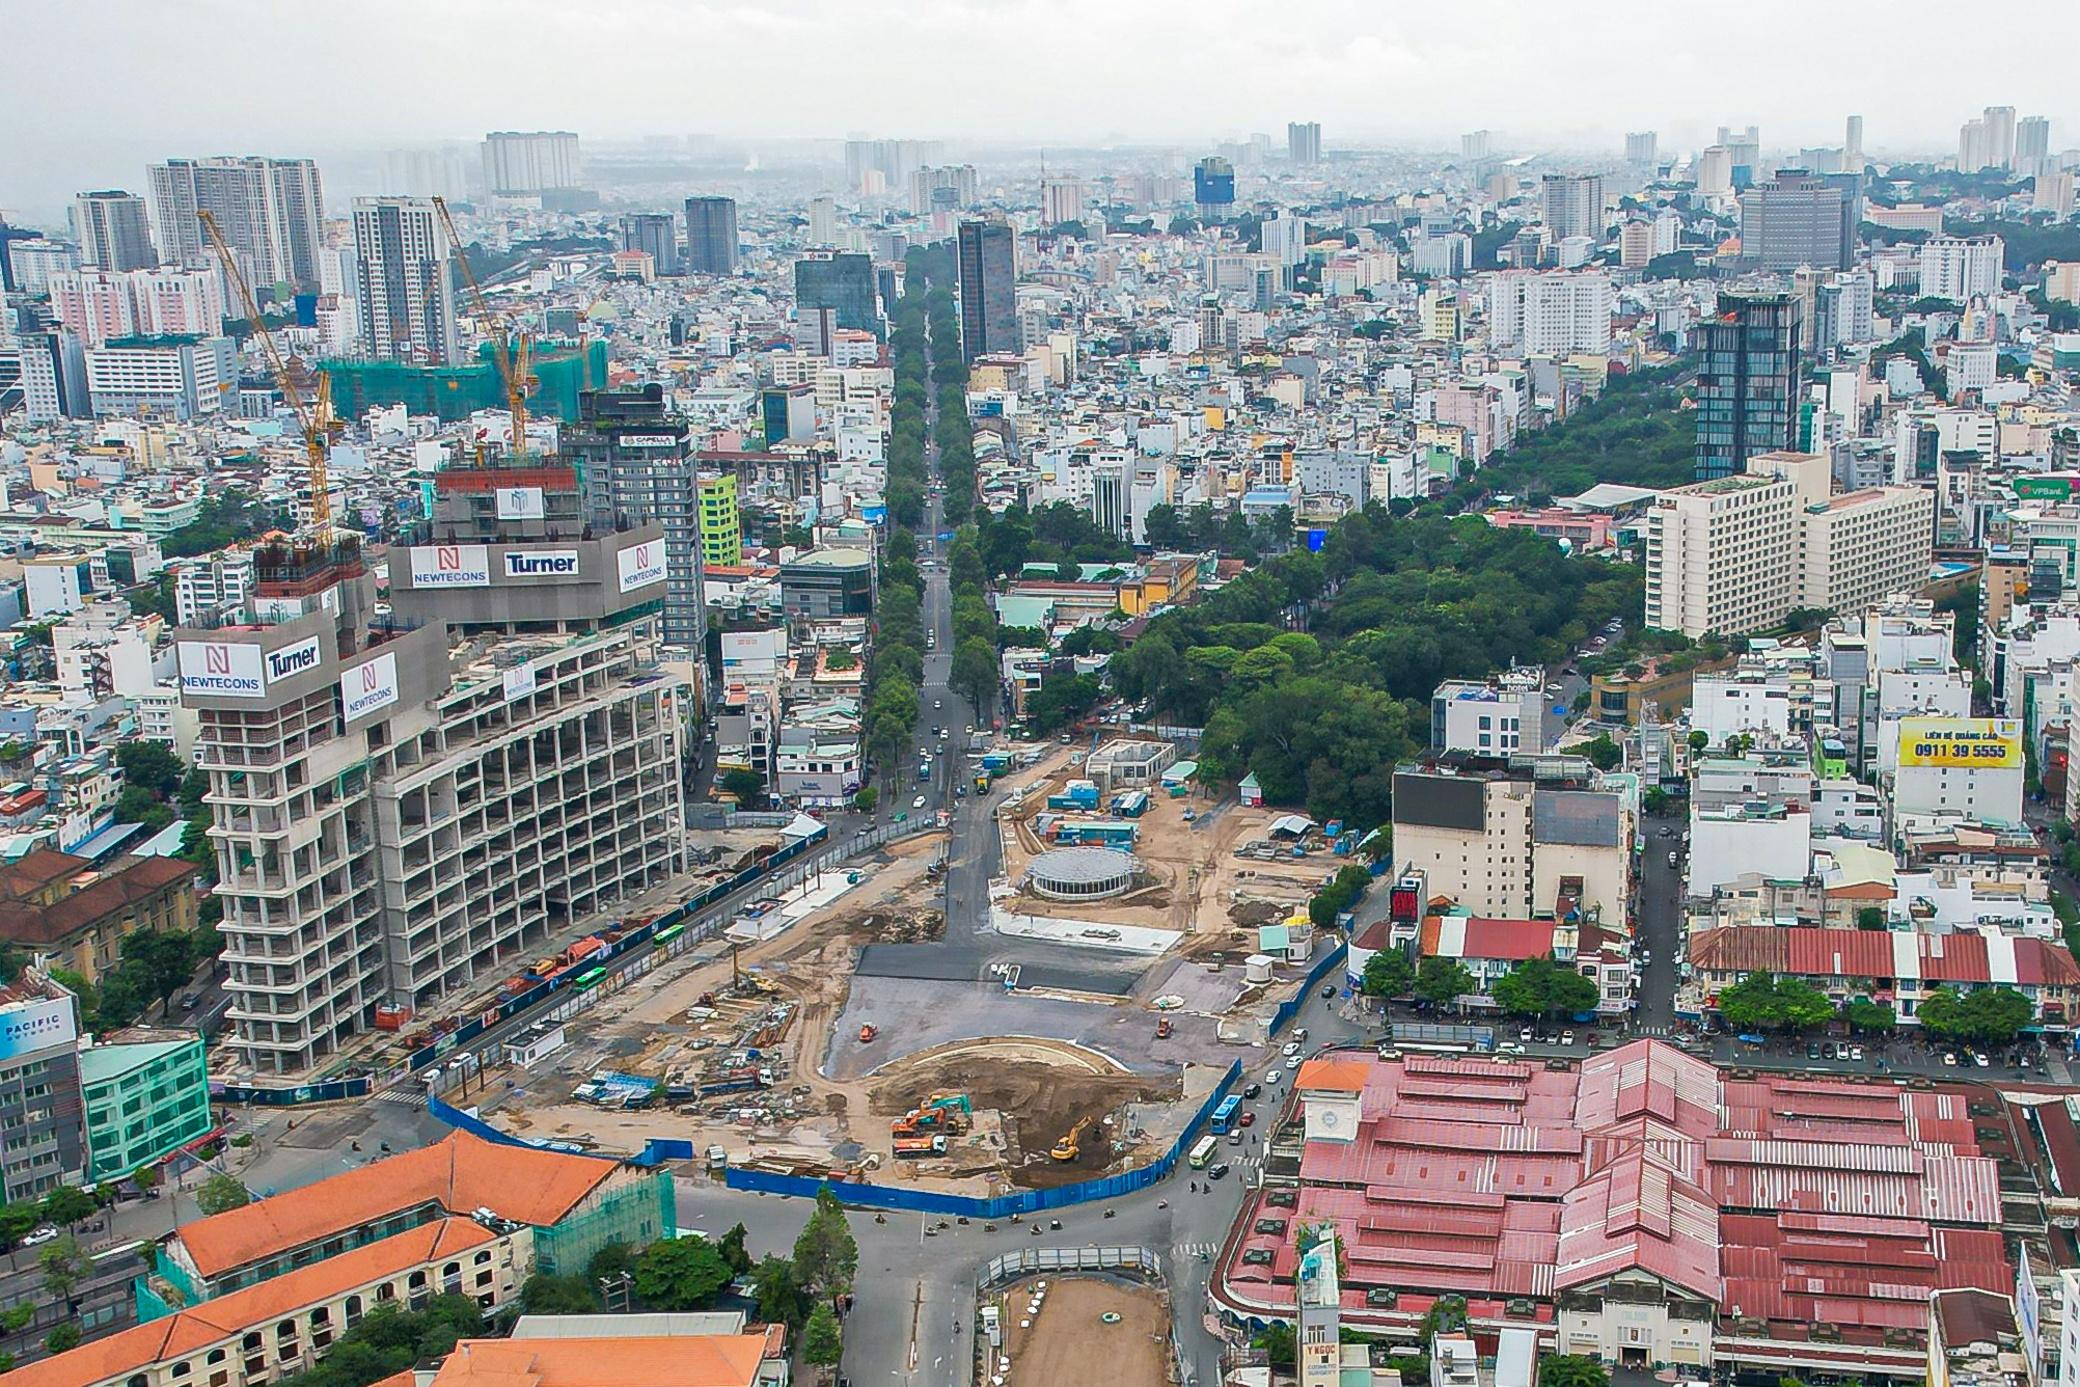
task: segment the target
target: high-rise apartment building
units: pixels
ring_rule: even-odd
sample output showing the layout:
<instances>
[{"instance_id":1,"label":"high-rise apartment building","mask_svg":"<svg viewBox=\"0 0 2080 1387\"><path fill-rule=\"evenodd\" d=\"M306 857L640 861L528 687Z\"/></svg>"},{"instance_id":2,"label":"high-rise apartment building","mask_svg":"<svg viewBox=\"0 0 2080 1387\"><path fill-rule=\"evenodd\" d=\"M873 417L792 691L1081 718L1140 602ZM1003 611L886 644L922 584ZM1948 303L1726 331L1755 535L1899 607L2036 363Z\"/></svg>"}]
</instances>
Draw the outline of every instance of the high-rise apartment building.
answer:
<instances>
[{"instance_id":1,"label":"high-rise apartment building","mask_svg":"<svg viewBox=\"0 0 2080 1387\"><path fill-rule=\"evenodd\" d=\"M689 425L669 412L661 385L651 384L629 390L581 392L578 423L560 431L559 446L580 477L584 511L596 531L623 522L658 526L661 531L665 568L661 634L665 645L681 651L703 650L706 630L697 464Z\"/></svg>"},{"instance_id":2,"label":"high-rise apartment building","mask_svg":"<svg viewBox=\"0 0 2080 1387\"><path fill-rule=\"evenodd\" d=\"M539 131L535 132L490 132L483 141L482 154L485 184L493 195L522 196L582 188L583 174L578 135L569 131Z\"/></svg>"},{"instance_id":3,"label":"high-rise apartment building","mask_svg":"<svg viewBox=\"0 0 2080 1387\"><path fill-rule=\"evenodd\" d=\"M1800 169L1783 169L1771 180L1755 184L1739 195L1742 257L1762 270L1786 272L1803 267L1842 269L1852 264L1855 228L1845 190L1828 179Z\"/></svg>"},{"instance_id":4,"label":"high-rise apartment building","mask_svg":"<svg viewBox=\"0 0 2080 1387\"><path fill-rule=\"evenodd\" d=\"M1625 157L1628 163L1651 165L1658 161L1658 137L1655 131L1629 132L1625 137Z\"/></svg>"},{"instance_id":5,"label":"high-rise apartment building","mask_svg":"<svg viewBox=\"0 0 2080 1387\"><path fill-rule=\"evenodd\" d=\"M1988 161L1991 166L2007 169L2014 168L2017 146L2017 128L2015 107L2009 106L1987 106L1982 113Z\"/></svg>"},{"instance_id":6,"label":"high-rise apartment building","mask_svg":"<svg viewBox=\"0 0 2080 1387\"><path fill-rule=\"evenodd\" d=\"M1605 232L1602 181L1598 175L1565 175L1547 174L1541 180L1542 217L1556 241L1573 236L1581 236L1600 242Z\"/></svg>"},{"instance_id":7,"label":"high-rise apartment building","mask_svg":"<svg viewBox=\"0 0 2080 1387\"><path fill-rule=\"evenodd\" d=\"M1230 160L1221 156L1209 156L1198 161L1194 167L1194 203L1201 219L1222 219L1231 211L1235 200L1234 168Z\"/></svg>"},{"instance_id":8,"label":"high-rise apartment building","mask_svg":"<svg viewBox=\"0 0 2080 1387\"><path fill-rule=\"evenodd\" d=\"M1083 214L1083 189L1081 180L1072 175L1053 175L1042 179L1040 192L1042 224L1047 227L1058 226L1066 222L1080 222Z\"/></svg>"},{"instance_id":9,"label":"high-rise apartment building","mask_svg":"<svg viewBox=\"0 0 2080 1387\"><path fill-rule=\"evenodd\" d=\"M1744 128L1722 126L1718 127L1716 144L1727 149L1732 185L1736 189L1745 188L1750 184L1759 165L1759 128L1752 124Z\"/></svg>"},{"instance_id":10,"label":"high-rise apartment building","mask_svg":"<svg viewBox=\"0 0 2080 1387\"><path fill-rule=\"evenodd\" d=\"M1489 281L1489 326L1491 347L1516 349L1530 355L1566 356L1578 353L1601 354L1610 348L1615 292L1608 276L1598 273L1544 273L1528 270L1500 272Z\"/></svg>"},{"instance_id":11,"label":"high-rise apartment building","mask_svg":"<svg viewBox=\"0 0 2080 1387\"><path fill-rule=\"evenodd\" d=\"M144 199L127 191L110 190L79 193L70 211L74 234L80 245L83 265L114 271L154 268L160 261L151 239L148 215Z\"/></svg>"},{"instance_id":12,"label":"high-rise apartment building","mask_svg":"<svg viewBox=\"0 0 2080 1387\"><path fill-rule=\"evenodd\" d=\"M986 354L1021 351L1016 306L1016 233L1008 223L998 220L962 222L957 232L956 267L960 301L963 356L969 361Z\"/></svg>"},{"instance_id":13,"label":"high-rise apartment building","mask_svg":"<svg viewBox=\"0 0 2080 1387\"><path fill-rule=\"evenodd\" d=\"M808 237L811 244L817 246L831 246L837 243L837 218L835 198L828 194L820 194L811 198L808 209Z\"/></svg>"},{"instance_id":14,"label":"high-rise apartment building","mask_svg":"<svg viewBox=\"0 0 2080 1387\"><path fill-rule=\"evenodd\" d=\"M651 257L655 273L661 276L678 276L684 272L678 244L676 219L665 213L634 213L623 215L619 221L622 250L643 252Z\"/></svg>"},{"instance_id":15,"label":"high-rise apartment building","mask_svg":"<svg viewBox=\"0 0 2080 1387\"><path fill-rule=\"evenodd\" d=\"M795 285L797 309L829 308L835 311L837 327L881 334L883 325L876 307L877 296L871 258L863 253L841 252L807 256L795 263Z\"/></svg>"},{"instance_id":16,"label":"high-rise apartment building","mask_svg":"<svg viewBox=\"0 0 2080 1387\"><path fill-rule=\"evenodd\" d=\"M1288 155L1290 162L1300 166L1312 166L1321 162L1321 125L1317 122L1289 122L1287 129Z\"/></svg>"},{"instance_id":17,"label":"high-rise apartment building","mask_svg":"<svg viewBox=\"0 0 2080 1387\"><path fill-rule=\"evenodd\" d=\"M699 551L703 564L734 565L743 561L741 515L738 500L738 479L734 472L705 472L698 473L697 484Z\"/></svg>"},{"instance_id":18,"label":"high-rise apartment building","mask_svg":"<svg viewBox=\"0 0 2080 1387\"><path fill-rule=\"evenodd\" d=\"M910 173L941 158L941 146L935 141L879 139L846 141L844 149L848 186L855 192L877 194L908 187Z\"/></svg>"},{"instance_id":19,"label":"high-rise apartment building","mask_svg":"<svg viewBox=\"0 0 2080 1387\"><path fill-rule=\"evenodd\" d=\"M1699 359L1696 416L1696 474L1700 482L1741 473L1748 457L1791 449L1795 441L1800 380L1801 311L1797 296L1781 292L1721 292L1715 312L1698 324Z\"/></svg>"},{"instance_id":20,"label":"high-rise apartment building","mask_svg":"<svg viewBox=\"0 0 2080 1387\"><path fill-rule=\"evenodd\" d=\"M1842 166L1845 171L1858 173L1862 172L1864 164L1863 151L1863 116L1851 115L1846 118Z\"/></svg>"},{"instance_id":21,"label":"high-rise apartment building","mask_svg":"<svg viewBox=\"0 0 2080 1387\"><path fill-rule=\"evenodd\" d=\"M1753 455L1739 472L1663 492L1646 514L1645 625L1698 637L1712 631L1728 637L1776 627L1799 606L1858 613L1890 592L1924 585L1932 553L1934 493L1922 487L1883 487L1831 496L1830 460L1824 455L1783 451Z\"/></svg>"},{"instance_id":22,"label":"high-rise apartment building","mask_svg":"<svg viewBox=\"0 0 2080 1387\"><path fill-rule=\"evenodd\" d=\"M935 212L964 210L974 205L978 198L978 178L974 164L923 168L913 170L908 180L910 212L922 216Z\"/></svg>"},{"instance_id":23,"label":"high-rise apartment building","mask_svg":"<svg viewBox=\"0 0 2080 1387\"><path fill-rule=\"evenodd\" d=\"M356 300L359 313L359 339L364 350L376 358L427 364L446 364L460 361L460 343L454 307L451 267L454 252L432 200L400 197L356 198L352 210L357 272Z\"/></svg>"},{"instance_id":24,"label":"high-rise apartment building","mask_svg":"<svg viewBox=\"0 0 2080 1387\"><path fill-rule=\"evenodd\" d=\"M1705 197L1724 197L1733 190L1732 154L1724 145L1712 145L1700 152L1695 169L1695 180L1698 193Z\"/></svg>"},{"instance_id":25,"label":"high-rise apartment building","mask_svg":"<svg viewBox=\"0 0 2080 1387\"><path fill-rule=\"evenodd\" d=\"M218 157L169 160L148 168L151 214L156 246L163 260L186 265L211 264L209 241L198 214L210 211L228 245L240 257L247 280L261 290L285 281L301 288L316 288L323 213L322 186L313 160Z\"/></svg>"},{"instance_id":26,"label":"high-rise apartment building","mask_svg":"<svg viewBox=\"0 0 2080 1387\"><path fill-rule=\"evenodd\" d=\"M523 952L681 870L680 732L686 684L660 666L654 614L666 578L657 527L586 532L570 468L452 469L436 479L435 516L415 543L392 548L391 602L405 629L368 625L374 595L353 540L265 545L256 555L257 597L277 620L175 634L181 702L198 716L197 765L209 777L233 1054L258 1074L306 1074L375 1022L377 1007L418 1008L492 971L509 971Z\"/></svg>"},{"instance_id":27,"label":"high-rise apartment building","mask_svg":"<svg viewBox=\"0 0 2080 1387\"><path fill-rule=\"evenodd\" d=\"M112 339L134 336L216 336L227 314L221 277L215 269L167 268L119 272L88 268L53 275L49 287L52 311L58 322L88 347L99 348Z\"/></svg>"},{"instance_id":28,"label":"high-rise apartment building","mask_svg":"<svg viewBox=\"0 0 2080 1387\"><path fill-rule=\"evenodd\" d=\"M686 272L692 274L728 276L736 272L738 252L737 208L734 199L721 196L696 196L687 198L684 205L687 234Z\"/></svg>"},{"instance_id":29,"label":"high-rise apartment building","mask_svg":"<svg viewBox=\"0 0 2080 1387\"><path fill-rule=\"evenodd\" d=\"M2005 242L1999 236L1966 237L1936 236L1923 243L1919 252L1921 295L1961 303L1997 293L2001 284Z\"/></svg>"},{"instance_id":30,"label":"high-rise apartment building","mask_svg":"<svg viewBox=\"0 0 2080 1387\"><path fill-rule=\"evenodd\" d=\"M1460 137L1461 159L1468 161L1479 161L1488 159L1491 155L1492 139L1491 132L1484 129L1464 134Z\"/></svg>"},{"instance_id":31,"label":"high-rise apartment building","mask_svg":"<svg viewBox=\"0 0 2080 1387\"><path fill-rule=\"evenodd\" d=\"M2046 117L2033 116L2020 119L2016 126L2015 149L2012 166L2017 172L2028 176L2039 177L2052 170L2049 154L2050 122Z\"/></svg>"}]
</instances>

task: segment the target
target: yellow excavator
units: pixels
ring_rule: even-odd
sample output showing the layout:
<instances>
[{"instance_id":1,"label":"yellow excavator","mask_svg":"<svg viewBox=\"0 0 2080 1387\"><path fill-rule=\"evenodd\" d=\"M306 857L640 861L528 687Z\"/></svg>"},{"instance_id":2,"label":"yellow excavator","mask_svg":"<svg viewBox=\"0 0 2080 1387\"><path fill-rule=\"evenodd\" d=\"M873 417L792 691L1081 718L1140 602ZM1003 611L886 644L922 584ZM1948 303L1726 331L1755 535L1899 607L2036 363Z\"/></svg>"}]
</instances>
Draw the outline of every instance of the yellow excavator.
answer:
<instances>
[{"instance_id":1,"label":"yellow excavator","mask_svg":"<svg viewBox=\"0 0 2080 1387\"><path fill-rule=\"evenodd\" d=\"M1084 1117L1077 1122L1068 1133L1055 1144L1051 1151L1052 1159L1059 1162L1073 1162L1080 1158L1081 1151L1079 1138L1092 1122L1091 1117Z\"/></svg>"}]
</instances>

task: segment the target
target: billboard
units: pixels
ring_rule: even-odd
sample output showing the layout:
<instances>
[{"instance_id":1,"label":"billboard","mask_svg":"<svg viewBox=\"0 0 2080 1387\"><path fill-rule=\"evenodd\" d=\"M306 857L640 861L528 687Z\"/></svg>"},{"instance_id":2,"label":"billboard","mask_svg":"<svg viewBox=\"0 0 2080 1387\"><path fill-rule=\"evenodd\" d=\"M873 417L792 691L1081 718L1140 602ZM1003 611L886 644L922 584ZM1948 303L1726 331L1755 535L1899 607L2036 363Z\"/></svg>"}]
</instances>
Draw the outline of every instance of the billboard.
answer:
<instances>
[{"instance_id":1,"label":"billboard","mask_svg":"<svg viewBox=\"0 0 2080 1387\"><path fill-rule=\"evenodd\" d=\"M495 493L495 513L499 520L536 520L545 518L545 494L542 487L499 487Z\"/></svg>"},{"instance_id":2,"label":"billboard","mask_svg":"<svg viewBox=\"0 0 2080 1387\"><path fill-rule=\"evenodd\" d=\"M2018 769L2023 766L2021 726L2019 719L1909 717L1899 722L1899 768Z\"/></svg>"},{"instance_id":3,"label":"billboard","mask_svg":"<svg viewBox=\"0 0 2080 1387\"><path fill-rule=\"evenodd\" d=\"M614 440L617 445L624 448L676 448L680 441L679 436L668 434L619 434Z\"/></svg>"},{"instance_id":4,"label":"billboard","mask_svg":"<svg viewBox=\"0 0 2080 1387\"><path fill-rule=\"evenodd\" d=\"M182 641L176 646L181 693L189 695L256 698L264 696L266 679L263 669L261 649L257 646L243 643Z\"/></svg>"},{"instance_id":5,"label":"billboard","mask_svg":"<svg viewBox=\"0 0 2080 1387\"><path fill-rule=\"evenodd\" d=\"M1395 774L1393 781L1393 820L1396 825L1404 824L1478 833L1485 828L1485 790L1483 780L1412 772Z\"/></svg>"},{"instance_id":6,"label":"billboard","mask_svg":"<svg viewBox=\"0 0 2080 1387\"><path fill-rule=\"evenodd\" d=\"M323 648L320 636L312 636L294 644L264 653L263 657L267 681L272 684L318 668L323 658Z\"/></svg>"},{"instance_id":7,"label":"billboard","mask_svg":"<svg viewBox=\"0 0 2080 1387\"><path fill-rule=\"evenodd\" d=\"M413 588L456 587L476 588L490 586L488 547L481 545L434 545L414 547L410 551L410 569Z\"/></svg>"},{"instance_id":8,"label":"billboard","mask_svg":"<svg viewBox=\"0 0 2080 1387\"><path fill-rule=\"evenodd\" d=\"M536 692L537 674L533 665L523 665L503 671L503 700L509 702Z\"/></svg>"},{"instance_id":9,"label":"billboard","mask_svg":"<svg viewBox=\"0 0 2080 1387\"><path fill-rule=\"evenodd\" d=\"M38 999L0 1012L0 1061L9 1060L51 1047L75 1043L78 1038L72 999L61 997L53 999Z\"/></svg>"},{"instance_id":10,"label":"billboard","mask_svg":"<svg viewBox=\"0 0 2080 1387\"><path fill-rule=\"evenodd\" d=\"M565 549L561 550L504 551L502 555L503 575L508 579L571 578L579 575L579 551Z\"/></svg>"},{"instance_id":11,"label":"billboard","mask_svg":"<svg viewBox=\"0 0 2080 1387\"><path fill-rule=\"evenodd\" d=\"M395 653L387 652L378 655L344 672L339 681L343 715L348 722L369 715L398 702L400 695Z\"/></svg>"},{"instance_id":12,"label":"billboard","mask_svg":"<svg viewBox=\"0 0 2080 1387\"><path fill-rule=\"evenodd\" d=\"M664 544L660 539L643 542L618 551L617 560L620 593L627 593L641 587L663 581L666 575Z\"/></svg>"}]
</instances>

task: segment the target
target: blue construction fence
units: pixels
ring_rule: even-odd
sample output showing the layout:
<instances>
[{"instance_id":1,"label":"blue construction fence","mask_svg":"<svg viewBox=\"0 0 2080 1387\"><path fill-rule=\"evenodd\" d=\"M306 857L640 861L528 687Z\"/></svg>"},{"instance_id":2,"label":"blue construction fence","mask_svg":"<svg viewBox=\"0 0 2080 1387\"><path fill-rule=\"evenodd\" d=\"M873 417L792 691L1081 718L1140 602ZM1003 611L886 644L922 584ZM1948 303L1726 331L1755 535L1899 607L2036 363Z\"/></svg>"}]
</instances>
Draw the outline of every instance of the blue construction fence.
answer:
<instances>
[{"instance_id":1,"label":"blue construction fence","mask_svg":"<svg viewBox=\"0 0 2080 1387\"><path fill-rule=\"evenodd\" d=\"M258 1106L291 1106L364 1097L371 1091L372 1081L368 1076L358 1076L291 1088L270 1088L234 1083L212 1082L209 1087L212 1100L221 1103L240 1103Z\"/></svg>"},{"instance_id":2,"label":"blue construction fence","mask_svg":"<svg viewBox=\"0 0 2080 1387\"><path fill-rule=\"evenodd\" d=\"M746 869L633 928L587 960L592 967L603 966L650 943L660 931L685 924L705 908L750 885L828 840L829 828L820 824L815 831L786 845ZM571 971L541 982L513 996L411 1054L408 1068L417 1072L437 1062L456 1047L547 1000L556 991L569 987L588 969Z\"/></svg>"},{"instance_id":3,"label":"blue construction fence","mask_svg":"<svg viewBox=\"0 0 2080 1387\"><path fill-rule=\"evenodd\" d=\"M842 1203L855 1206L995 1220L1121 1196L1149 1187L1168 1177L1201 1132L1213 1110L1242 1077L1243 1065L1235 1060L1163 1157L1147 1166L1092 1180L1049 1189L1029 1190L986 1199L898 1187L777 1174L731 1167L724 1176L728 1188L780 1195L813 1198L821 1189L829 1188Z\"/></svg>"},{"instance_id":4,"label":"blue construction fence","mask_svg":"<svg viewBox=\"0 0 2080 1387\"><path fill-rule=\"evenodd\" d=\"M1341 981L1341 970L1347 955L1348 945L1340 941L1332 950L1312 966L1297 994L1283 1003L1274 1011L1269 1026L1269 1034L1275 1036L1298 1015L1310 994L1332 970L1338 972L1339 986Z\"/></svg>"}]
</instances>

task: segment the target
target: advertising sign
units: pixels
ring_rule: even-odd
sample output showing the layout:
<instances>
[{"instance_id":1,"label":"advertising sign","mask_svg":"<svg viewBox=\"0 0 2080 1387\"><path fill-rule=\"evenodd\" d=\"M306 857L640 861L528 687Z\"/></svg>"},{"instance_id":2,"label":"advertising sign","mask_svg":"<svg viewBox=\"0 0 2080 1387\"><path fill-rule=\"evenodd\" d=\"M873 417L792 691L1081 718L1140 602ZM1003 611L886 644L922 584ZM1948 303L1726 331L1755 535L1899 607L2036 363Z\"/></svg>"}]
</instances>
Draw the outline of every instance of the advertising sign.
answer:
<instances>
[{"instance_id":1,"label":"advertising sign","mask_svg":"<svg viewBox=\"0 0 2080 1387\"><path fill-rule=\"evenodd\" d=\"M615 441L622 448L672 448L677 446L680 441L678 437L668 434L659 435L649 434L620 434Z\"/></svg>"},{"instance_id":2,"label":"advertising sign","mask_svg":"<svg viewBox=\"0 0 2080 1387\"><path fill-rule=\"evenodd\" d=\"M385 652L347 670L341 677L339 683L343 712L348 723L397 703L400 697L395 653Z\"/></svg>"},{"instance_id":3,"label":"advertising sign","mask_svg":"<svg viewBox=\"0 0 2080 1387\"><path fill-rule=\"evenodd\" d=\"M574 550L537 550L529 551L507 550L502 555L503 574L508 579L571 578L579 575L579 552Z\"/></svg>"},{"instance_id":4,"label":"advertising sign","mask_svg":"<svg viewBox=\"0 0 2080 1387\"><path fill-rule=\"evenodd\" d=\"M620 593L627 593L641 587L663 581L666 575L664 545L662 539L644 542L618 551L617 560Z\"/></svg>"},{"instance_id":5,"label":"advertising sign","mask_svg":"<svg viewBox=\"0 0 2080 1387\"><path fill-rule=\"evenodd\" d=\"M322 660L322 643L319 637L313 636L292 645L264 653L264 663L267 681L271 683L288 679L319 667Z\"/></svg>"},{"instance_id":6,"label":"advertising sign","mask_svg":"<svg viewBox=\"0 0 2080 1387\"><path fill-rule=\"evenodd\" d=\"M535 692L537 685L536 670L531 664L506 670L503 675L503 693L505 702L509 702Z\"/></svg>"},{"instance_id":7,"label":"advertising sign","mask_svg":"<svg viewBox=\"0 0 2080 1387\"><path fill-rule=\"evenodd\" d=\"M77 1042L77 1032L72 1001L67 998L33 1000L0 1014L0 1060L12 1059L47 1048Z\"/></svg>"},{"instance_id":8,"label":"advertising sign","mask_svg":"<svg viewBox=\"0 0 2080 1387\"><path fill-rule=\"evenodd\" d=\"M435 545L414 547L410 551L410 567L413 588L454 587L476 588L490 585L488 547L480 545Z\"/></svg>"},{"instance_id":9,"label":"advertising sign","mask_svg":"<svg viewBox=\"0 0 2080 1387\"><path fill-rule=\"evenodd\" d=\"M239 643L182 641L176 646L181 693L206 696L257 698L264 696L265 682L260 648L254 645Z\"/></svg>"},{"instance_id":10,"label":"advertising sign","mask_svg":"<svg viewBox=\"0 0 2080 1387\"><path fill-rule=\"evenodd\" d=\"M2002 770L2017 769L2023 765L2020 722L2015 719L1981 719L1934 717L1902 718L1899 727L1899 767L1904 768L1977 768Z\"/></svg>"},{"instance_id":11,"label":"advertising sign","mask_svg":"<svg viewBox=\"0 0 2080 1387\"><path fill-rule=\"evenodd\" d=\"M499 487L495 494L496 517L502 520L520 520L541 519L545 518L545 492L541 487Z\"/></svg>"}]
</instances>

